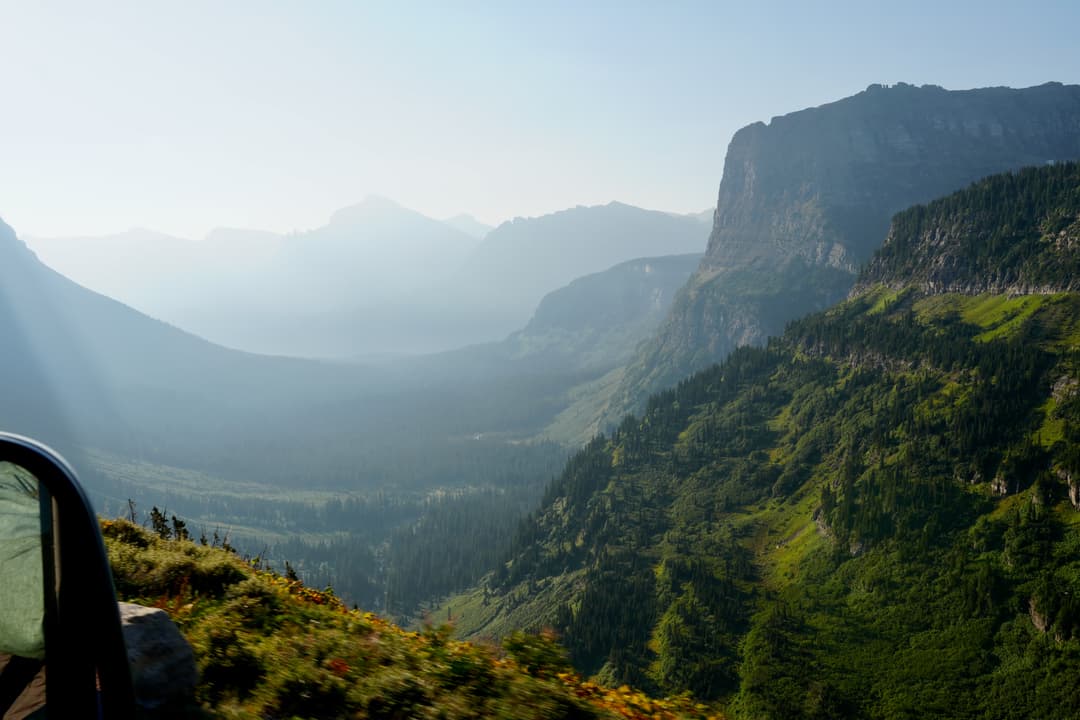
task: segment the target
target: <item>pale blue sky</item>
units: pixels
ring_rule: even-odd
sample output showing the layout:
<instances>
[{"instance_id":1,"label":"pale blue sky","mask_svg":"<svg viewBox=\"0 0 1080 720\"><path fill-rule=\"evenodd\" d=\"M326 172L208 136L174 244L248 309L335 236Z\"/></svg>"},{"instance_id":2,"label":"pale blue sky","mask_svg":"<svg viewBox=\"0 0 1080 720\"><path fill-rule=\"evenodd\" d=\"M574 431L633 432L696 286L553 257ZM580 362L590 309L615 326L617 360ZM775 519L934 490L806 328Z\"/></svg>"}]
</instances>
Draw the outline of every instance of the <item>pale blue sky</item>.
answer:
<instances>
[{"instance_id":1,"label":"pale blue sky","mask_svg":"<svg viewBox=\"0 0 1080 720\"><path fill-rule=\"evenodd\" d=\"M197 1L67 2L0 0L0 215L25 235L108 233L139 225L194 238L221 224L285 231L319 225L336 209L376 192L437 218L466 211L489 223L612 199L664 210L693 212L714 204L727 142L746 123L848 96L875 82L933 83L953 88L1080 81L1080 2L650 2L343 2Z\"/></svg>"}]
</instances>

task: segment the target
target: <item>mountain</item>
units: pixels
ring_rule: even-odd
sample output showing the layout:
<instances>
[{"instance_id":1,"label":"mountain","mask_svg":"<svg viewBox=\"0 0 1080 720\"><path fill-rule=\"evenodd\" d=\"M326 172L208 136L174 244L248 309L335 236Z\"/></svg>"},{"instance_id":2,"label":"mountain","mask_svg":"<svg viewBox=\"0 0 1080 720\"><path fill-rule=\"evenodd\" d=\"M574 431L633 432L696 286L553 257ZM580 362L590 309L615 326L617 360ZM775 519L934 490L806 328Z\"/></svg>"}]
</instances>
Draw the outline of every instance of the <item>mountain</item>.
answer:
<instances>
[{"instance_id":1,"label":"mountain","mask_svg":"<svg viewBox=\"0 0 1080 720\"><path fill-rule=\"evenodd\" d=\"M964 192L911 209L895 217L883 247L864 268L856 291L877 284L898 287L915 284L925 293L1025 295L1080 291L1080 189L1075 164L1065 163L1048 169L1028 168L1013 174L996 175Z\"/></svg>"},{"instance_id":2,"label":"mountain","mask_svg":"<svg viewBox=\"0 0 1080 720\"><path fill-rule=\"evenodd\" d=\"M518 218L502 224L490 232L457 272L451 276L450 286L462 299L463 304L492 337L501 337L520 328L526 323L545 294L569 283L576 278L603 271L619 263L638 258L701 252L707 237L701 225L691 217L673 215L614 202L604 206L578 207L535 218Z\"/></svg>"},{"instance_id":3,"label":"mountain","mask_svg":"<svg viewBox=\"0 0 1080 720\"><path fill-rule=\"evenodd\" d=\"M278 272L289 273L301 285L290 289L296 299L315 309L329 310L348 305L360 306L399 298L428 287L462 262L477 244L475 238L384 198L370 196L360 203L335 212L327 225L288 239L278 259Z\"/></svg>"},{"instance_id":4,"label":"mountain","mask_svg":"<svg viewBox=\"0 0 1080 720\"><path fill-rule=\"evenodd\" d=\"M807 311L825 308L848 293L859 267L871 257L897 211L959 189L986 175L1030 165L1080 158L1080 86L1054 83L1023 89L993 88L959 91L900 83L891 87L874 85L853 97L747 126L736 133L728 148L713 227L703 264L682 292L658 334L630 364L613 399L607 423L616 424L624 411L639 409L648 394L722 358L737 346L763 343L768 336L781 332L786 322Z\"/></svg>"},{"instance_id":5,"label":"mountain","mask_svg":"<svg viewBox=\"0 0 1080 720\"><path fill-rule=\"evenodd\" d=\"M585 427L595 427L603 407L591 405L583 400L618 379L622 366L641 342L648 338L667 314L679 288L683 286L700 261L700 254L635 259L575 280L543 297L529 323L500 342L479 344L437 354L369 360L367 364L381 368L398 384L429 388L453 388L464 409L490 408L484 425L474 427L472 432L500 436L509 432L523 437L542 438L573 446Z\"/></svg>"},{"instance_id":6,"label":"mountain","mask_svg":"<svg viewBox=\"0 0 1080 720\"><path fill-rule=\"evenodd\" d=\"M41 260L54 269L85 286L137 307L156 308L188 277L200 267L200 250L199 243L145 229L137 228L113 235L90 237L28 238L27 242Z\"/></svg>"},{"instance_id":7,"label":"mountain","mask_svg":"<svg viewBox=\"0 0 1080 720\"><path fill-rule=\"evenodd\" d=\"M454 268L460 266L478 242L472 236L383 198L369 197L359 204L337 211L326 226L287 237L265 271L253 273L242 297L234 297L231 312L213 304L177 317L177 323L221 342L264 353L340 358L364 354L432 352L462 344L452 328L441 327L435 310L446 305L446 297L438 304L430 291Z\"/></svg>"},{"instance_id":8,"label":"mountain","mask_svg":"<svg viewBox=\"0 0 1080 720\"><path fill-rule=\"evenodd\" d=\"M7 225L0 223L0 330L6 338L0 360L3 395L2 421L5 427L70 449L74 445L110 448L134 456L155 456L179 460L228 454L239 436L285 433L288 414L339 402L344 387L352 394L379 382L372 375L312 362L254 356L215 345L80 286L42 264Z\"/></svg>"},{"instance_id":9,"label":"mountain","mask_svg":"<svg viewBox=\"0 0 1080 720\"><path fill-rule=\"evenodd\" d=\"M181 240L146 231L94 238L34 239L32 246L50 266L86 286L217 343L253 352L314 357L346 356L369 352L435 350L456 344L456 338L439 338L437 326L425 317L428 290L461 263L478 242L474 237L380 197L372 196L357 204L337 211L324 227L288 235L241 229L216 229L200 242Z\"/></svg>"},{"instance_id":10,"label":"mountain","mask_svg":"<svg viewBox=\"0 0 1080 720\"><path fill-rule=\"evenodd\" d=\"M763 348L742 348L718 364L651 398L643 415L627 417L609 437L599 436L571 460L521 529L505 562L480 589L445 602L463 632L491 636L513 627L553 627L561 633L579 670L609 683L628 682L659 693L684 691L721 701L733 718L1057 717L1080 702L1073 678L1080 665L1080 390L1080 301L1074 273L1080 254L1080 163L1063 163L990 178L945 199L901 212L848 300L797 321Z\"/></svg>"},{"instance_id":11,"label":"mountain","mask_svg":"<svg viewBox=\"0 0 1080 720\"><path fill-rule=\"evenodd\" d=\"M574 388L603 376L655 328L700 256L642 259L578 280L545 298L532 324L500 343L431 357L340 363L254 355L218 346L82 287L45 267L6 225L0 234L0 330L6 339L0 353L0 427L37 437L60 448L77 466L99 508L122 508L130 498L141 507L165 507L188 518L196 528L230 527L234 543L256 552L271 552L372 608L388 601L408 610L434 593L458 589L490 568L490 556L463 550L460 534L436 549L455 561L421 571L438 534L402 532L425 517L432 526L448 506L470 508L469 537L487 539L493 555L566 457L564 448L535 437L563 411ZM242 253L263 248L273 238L223 230L220 245ZM387 591L383 557L395 557L393 594Z\"/></svg>"},{"instance_id":12,"label":"mountain","mask_svg":"<svg viewBox=\"0 0 1080 720\"><path fill-rule=\"evenodd\" d=\"M603 271L578 278L542 298L528 323L499 343L491 343L433 356L426 361L454 364L456 357L469 357L468 362L477 362L479 357L532 373L553 370L607 371L624 363L632 354L637 345L651 334L667 314L675 295L700 263L701 253L637 259L621 263Z\"/></svg>"},{"instance_id":13,"label":"mountain","mask_svg":"<svg viewBox=\"0 0 1080 720\"><path fill-rule=\"evenodd\" d=\"M5 224L0 229L0 428L34 437L56 447L75 465L97 508L167 508L208 533L217 532L251 553L285 546L294 565L323 577L353 600L377 608L385 599L379 556L400 527L416 522L433 507L432 498L497 497L501 523L511 531L520 507L529 507L567 454L555 443L529 440L560 408L551 404L580 378L566 371L523 383L521 374L466 376L444 372L436 377L415 367L317 361L255 355L220 347L80 286L42 264Z\"/></svg>"},{"instance_id":14,"label":"mountain","mask_svg":"<svg viewBox=\"0 0 1080 720\"><path fill-rule=\"evenodd\" d=\"M519 427L534 408L501 402L496 392L490 405L467 403L475 385L430 387L415 376L378 367L255 355L218 346L80 286L42 264L7 225L0 225L0 331L6 339L0 352L0 424L7 430L35 436L75 456L87 448L142 462L208 471L229 479L295 487L364 490L387 486L403 492L455 482L479 482L534 454L544 455L543 448L516 448L501 438L486 442L466 442L477 427Z\"/></svg>"},{"instance_id":15,"label":"mountain","mask_svg":"<svg viewBox=\"0 0 1080 720\"><path fill-rule=\"evenodd\" d=\"M494 227L476 220L473 216L466 214L460 214L453 217L443 220L444 223L466 234L478 239L484 238Z\"/></svg>"},{"instance_id":16,"label":"mountain","mask_svg":"<svg viewBox=\"0 0 1080 720\"><path fill-rule=\"evenodd\" d=\"M198 243L144 231L94 238L35 239L32 246L56 269L88 287L219 344L258 353L337 359L384 354L425 354L501 339L525 325L543 296L577 278L635 258L701 251L707 238L696 216L675 216L615 203L505 223L482 239L384 199L374 196L335 213L324 227L283 236L252 230L217 229Z\"/></svg>"},{"instance_id":17,"label":"mountain","mask_svg":"<svg viewBox=\"0 0 1080 720\"><path fill-rule=\"evenodd\" d=\"M715 208L708 208L697 213L675 214L678 216L690 218L706 226L706 230L711 230L713 224L715 212Z\"/></svg>"},{"instance_id":18,"label":"mountain","mask_svg":"<svg viewBox=\"0 0 1080 720\"><path fill-rule=\"evenodd\" d=\"M610 367L625 362L637 343L646 338L665 316L676 293L700 262L701 253L638 259L619 264L607 270L576 279L563 288L544 296L525 329L510 336L507 343L519 346L518 354L536 354L539 348L573 358L574 362Z\"/></svg>"},{"instance_id":19,"label":"mountain","mask_svg":"<svg viewBox=\"0 0 1080 720\"><path fill-rule=\"evenodd\" d=\"M454 356L341 363L254 355L216 345L78 285L42 264L6 225L0 229L0 330L7 339L0 351L0 427L39 438L78 458L80 470L92 469L94 498L121 504L127 499L164 504L197 520L209 516L276 533L294 526L311 509L283 497L287 490L377 494L395 507L382 515L408 520L427 493L448 488L539 488L566 455L554 443L530 441L565 408L568 390L606 371L598 344L611 332L628 344L649 331L631 311L626 325L595 331L578 327L582 361L558 349L564 359L558 367L519 349ZM621 270L625 283L597 283L626 293L608 304L599 292L585 293L586 299L608 309L636 297L656 321L693 264L683 262L681 274L668 268L681 262L656 259L653 272ZM262 492L256 486L276 486L275 500L235 504L236 492ZM355 504L337 520L343 530L360 517L363 503Z\"/></svg>"}]
</instances>

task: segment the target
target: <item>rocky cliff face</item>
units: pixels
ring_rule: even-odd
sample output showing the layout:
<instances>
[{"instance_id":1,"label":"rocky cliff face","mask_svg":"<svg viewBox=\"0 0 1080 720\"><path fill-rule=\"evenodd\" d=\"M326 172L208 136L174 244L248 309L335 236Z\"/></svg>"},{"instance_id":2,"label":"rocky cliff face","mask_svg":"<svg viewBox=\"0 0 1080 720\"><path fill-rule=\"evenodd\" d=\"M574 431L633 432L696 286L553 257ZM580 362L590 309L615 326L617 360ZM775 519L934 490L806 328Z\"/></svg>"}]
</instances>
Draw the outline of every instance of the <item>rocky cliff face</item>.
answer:
<instances>
[{"instance_id":1,"label":"rocky cliff face","mask_svg":"<svg viewBox=\"0 0 1080 720\"><path fill-rule=\"evenodd\" d=\"M1026 89L992 88L951 92L935 86L872 86L853 97L748 126L737 133L729 145L712 233L701 267L679 296L667 321L629 367L606 418L613 423L624 412L638 409L648 394L726 356L737 345L760 343L783 329L785 322L838 301L851 289L857 271L887 235L891 215L905 208L951 192L987 175L1026 166L1080 157L1080 86L1051 83Z\"/></svg>"}]
</instances>

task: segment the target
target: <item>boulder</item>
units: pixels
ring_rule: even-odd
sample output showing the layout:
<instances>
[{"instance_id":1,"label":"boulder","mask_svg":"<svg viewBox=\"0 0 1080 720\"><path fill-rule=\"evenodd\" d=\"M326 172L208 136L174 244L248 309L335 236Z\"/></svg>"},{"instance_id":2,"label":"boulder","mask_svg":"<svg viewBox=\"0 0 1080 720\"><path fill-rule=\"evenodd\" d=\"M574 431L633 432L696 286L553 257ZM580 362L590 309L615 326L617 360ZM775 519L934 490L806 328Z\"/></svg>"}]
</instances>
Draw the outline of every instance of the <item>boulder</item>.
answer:
<instances>
[{"instance_id":1,"label":"boulder","mask_svg":"<svg viewBox=\"0 0 1080 720\"><path fill-rule=\"evenodd\" d=\"M171 618L163 610L120 602L119 608L137 705L146 717L170 717L192 704L198 675L193 651Z\"/></svg>"}]
</instances>

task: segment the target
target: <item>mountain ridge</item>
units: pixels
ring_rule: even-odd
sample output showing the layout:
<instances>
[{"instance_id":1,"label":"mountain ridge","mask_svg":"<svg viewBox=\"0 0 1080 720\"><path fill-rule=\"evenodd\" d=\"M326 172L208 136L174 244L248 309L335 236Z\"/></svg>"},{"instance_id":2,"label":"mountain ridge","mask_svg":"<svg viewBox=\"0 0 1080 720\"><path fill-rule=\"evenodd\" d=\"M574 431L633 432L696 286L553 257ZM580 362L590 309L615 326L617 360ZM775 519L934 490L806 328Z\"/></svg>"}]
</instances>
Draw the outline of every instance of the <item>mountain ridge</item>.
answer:
<instances>
[{"instance_id":1,"label":"mountain ridge","mask_svg":"<svg viewBox=\"0 0 1080 720\"><path fill-rule=\"evenodd\" d=\"M899 288L917 282L924 293L998 294L1021 295L1080 291L1080 163L1072 162L992 176L973 184L963 192L897 213L883 247L865 267L851 293L856 295L875 283Z\"/></svg>"},{"instance_id":2,"label":"mountain ridge","mask_svg":"<svg viewBox=\"0 0 1080 720\"><path fill-rule=\"evenodd\" d=\"M639 257L702 251L707 234L692 218L645 210L622 203L572 209L536 218L518 218L478 236L431 218L383 197L374 196L339 210L321 227L285 235L256 231L218 228L200 242L176 240L151 232L89 238L33 239L33 245L43 260L80 283L218 343L263 354L340 358L386 353L429 353L500 339L524 326L542 297L579 277Z\"/></svg>"},{"instance_id":3,"label":"mountain ridge","mask_svg":"<svg viewBox=\"0 0 1080 720\"><path fill-rule=\"evenodd\" d=\"M604 271L617 264L638 258L701 252L706 239L700 224L690 217L678 216L613 201L603 205L574 207L532 218L514 218L492 229L452 279L452 284L465 290L468 304L481 312L493 312L489 308L496 303L501 304L501 335L515 331L526 323L544 294L564 286L580 276Z\"/></svg>"},{"instance_id":4,"label":"mountain ridge","mask_svg":"<svg viewBox=\"0 0 1080 720\"><path fill-rule=\"evenodd\" d=\"M885 237L893 213L961 188L986 175L1053 160L1080 159L1080 86L1051 83L1024 89L996 88L950 91L934 86L917 87L901 83L890 87L873 85L854 96L747 126L735 133L727 150L713 229L701 267L684 289L660 330L630 365L612 399L605 425L616 425L623 413L640 408L647 395L719 359L739 345L763 343L800 312L823 309L847 295L855 280L855 272Z\"/></svg>"},{"instance_id":5,"label":"mountain ridge","mask_svg":"<svg viewBox=\"0 0 1080 720\"><path fill-rule=\"evenodd\" d=\"M831 309L801 318L764 348L740 348L722 362L651 398L643 415L627 417L610 436L599 436L575 456L548 489L541 507L522 526L508 560L478 590L446 600L463 631L497 635L514 624L560 629L578 669L609 682L720 699L734 718L905 717L999 717L1050 716L1076 699L1075 691L1045 667L1068 675L1080 652L1080 565L1076 561L1080 449L1080 371L1074 359L1080 344L1080 294L1027 296L924 294L916 276L903 291L868 280L859 293ZM882 263L926 253L896 253L902 238L935 238L910 225L910 218L968 217L1028 217L1035 228L1049 219L1075 218L1076 164L988 179L937 204L903 213L878 257ZM982 216L963 211L982 206L982 190L1000 186L1044 201L1028 213L1025 202ZM1048 272L1073 249L1044 242L1037 246ZM971 228L974 240L993 235L994 227ZM1006 257L1013 246L989 246L994 257Z\"/></svg>"}]
</instances>

